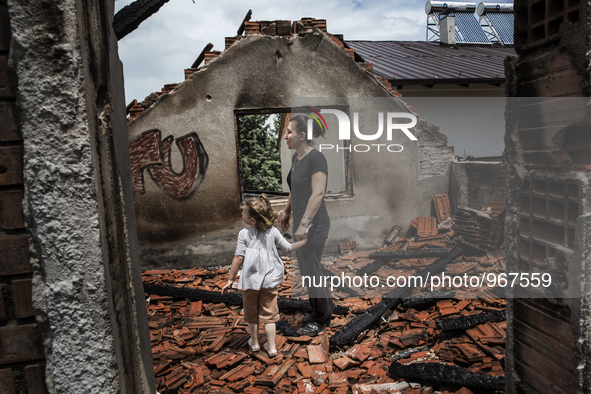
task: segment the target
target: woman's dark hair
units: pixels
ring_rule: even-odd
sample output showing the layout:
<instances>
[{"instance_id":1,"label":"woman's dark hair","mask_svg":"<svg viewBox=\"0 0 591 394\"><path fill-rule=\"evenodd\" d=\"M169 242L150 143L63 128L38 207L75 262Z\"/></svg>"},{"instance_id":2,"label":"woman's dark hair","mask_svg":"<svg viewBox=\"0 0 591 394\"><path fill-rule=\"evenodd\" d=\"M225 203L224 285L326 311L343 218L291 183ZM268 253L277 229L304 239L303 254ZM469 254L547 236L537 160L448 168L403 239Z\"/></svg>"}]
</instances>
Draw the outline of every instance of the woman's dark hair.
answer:
<instances>
[{"instance_id":1,"label":"woman's dark hair","mask_svg":"<svg viewBox=\"0 0 591 394\"><path fill-rule=\"evenodd\" d=\"M308 123L309 117L305 115L300 114L291 118L290 122L293 122L294 126L293 132L295 132L299 134L304 133L306 134L306 140L310 146L313 141L308 139ZM322 127L312 118L312 129L313 137L316 138L321 136L325 138L326 130Z\"/></svg>"}]
</instances>

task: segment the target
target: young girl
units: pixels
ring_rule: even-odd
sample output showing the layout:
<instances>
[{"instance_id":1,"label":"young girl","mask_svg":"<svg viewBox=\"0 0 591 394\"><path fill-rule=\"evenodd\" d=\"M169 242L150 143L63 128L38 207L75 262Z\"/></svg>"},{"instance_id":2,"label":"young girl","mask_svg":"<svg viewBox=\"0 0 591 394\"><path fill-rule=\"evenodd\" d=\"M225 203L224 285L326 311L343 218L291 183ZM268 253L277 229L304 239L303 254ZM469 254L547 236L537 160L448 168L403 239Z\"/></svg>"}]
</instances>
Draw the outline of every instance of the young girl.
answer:
<instances>
[{"instance_id":1,"label":"young girl","mask_svg":"<svg viewBox=\"0 0 591 394\"><path fill-rule=\"evenodd\" d=\"M279 319L279 311L277 305L278 292L277 287L284 281L284 267L275 245L277 244L286 253L299 249L306 243L306 239L296 242L292 245L284 239L277 228L272 226L278 215L273 209L268 198L264 193L257 197L251 198L245 202L242 212L242 219L250 228L242 229L239 234L235 256L232 263L227 284L222 289L222 293L231 286L239 269L242 268L237 288L243 290L243 296L244 314L251 337L248 342L253 353L260 350L258 338L259 322L264 323L267 340L264 347L270 357L276 356L277 352L275 342L276 328L275 324Z\"/></svg>"}]
</instances>

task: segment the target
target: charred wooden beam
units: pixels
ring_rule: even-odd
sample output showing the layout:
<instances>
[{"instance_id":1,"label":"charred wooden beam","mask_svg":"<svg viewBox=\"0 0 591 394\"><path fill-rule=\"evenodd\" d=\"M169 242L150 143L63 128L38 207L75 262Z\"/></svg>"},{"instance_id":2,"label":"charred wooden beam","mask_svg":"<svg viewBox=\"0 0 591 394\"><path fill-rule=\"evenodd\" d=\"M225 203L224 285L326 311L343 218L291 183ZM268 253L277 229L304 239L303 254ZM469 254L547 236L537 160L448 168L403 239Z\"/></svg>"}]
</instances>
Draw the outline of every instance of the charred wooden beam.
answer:
<instances>
[{"instance_id":1,"label":"charred wooden beam","mask_svg":"<svg viewBox=\"0 0 591 394\"><path fill-rule=\"evenodd\" d=\"M225 303L231 305L242 305L242 292L233 291L222 295L220 292L209 291L200 289L186 288L148 283L144 283L144 290L146 293L164 296L169 296L177 298L187 298L212 303ZM306 311L310 311L311 307L308 301L301 300L293 298L286 298L280 297L278 300L278 307L282 310L294 309ZM348 313L349 308L342 306L335 306L332 314L342 315Z\"/></svg>"},{"instance_id":2,"label":"charred wooden beam","mask_svg":"<svg viewBox=\"0 0 591 394\"><path fill-rule=\"evenodd\" d=\"M284 320L281 320L276 323L276 329L282 332L283 332L284 336L289 337L296 337L300 336L296 329Z\"/></svg>"},{"instance_id":3,"label":"charred wooden beam","mask_svg":"<svg viewBox=\"0 0 591 394\"><path fill-rule=\"evenodd\" d=\"M153 294L163 296L169 296L177 298L185 298L204 301L204 302L215 303L225 303L231 305L242 305L242 296L241 292L229 292L223 295L219 292L210 291L199 289L180 287L150 283L144 283L144 293Z\"/></svg>"},{"instance_id":4,"label":"charred wooden beam","mask_svg":"<svg viewBox=\"0 0 591 394\"><path fill-rule=\"evenodd\" d=\"M411 250L402 250L386 252L379 251L373 253L369 255L369 259L377 259L385 261L391 261L395 259L425 258L434 257L443 257L447 256L450 252L450 250L443 248L429 248L431 249Z\"/></svg>"},{"instance_id":5,"label":"charred wooden beam","mask_svg":"<svg viewBox=\"0 0 591 394\"><path fill-rule=\"evenodd\" d=\"M245 22L250 21L252 14L252 10L249 9L249 10L243 20L237 32L237 35L242 35L245 29Z\"/></svg>"},{"instance_id":6,"label":"charred wooden beam","mask_svg":"<svg viewBox=\"0 0 591 394\"><path fill-rule=\"evenodd\" d=\"M302 300L294 298L288 298L280 297L278 300L278 306L280 310L288 310L311 311L312 309L310 304L308 300ZM333 314L340 315L344 315L348 313L349 309L348 307L335 305L333 310Z\"/></svg>"},{"instance_id":7,"label":"charred wooden beam","mask_svg":"<svg viewBox=\"0 0 591 394\"><path fill-rule=\"evenodd\" d=\"M379 320L384 313L390 309L395 307L400 303L400 299L397 299L392 305L383 301L371 307L359 315L358 315L333 335L330 339L330 346L342 347L354 343L360 334L373 325Z\"/></svg>"},{"instance_id":8,"label":"charred wooden beam","mask_svg":"<svg viewBox=\"0 0 591 394\"><path fill-rule=\"evenodd\" d=\"M137 0L132 3L124 7L114 15L112 24L117 40L120 40L128 34L132 32L144 21L159 10L159 9L170 0Z\"/></svg>"},{"instance_id":9,"label":"charred wooden beam","mask_svg":"<svg viewBox=\"0 0 591 394\"><path fill-rule=\"evenodd\" d=\"M475 373L461 367L436 363L420 363L404 365L395 361L390 365L389 374L395 377L406 379L418 379L436 383L440 383L450 385L455 385L460 387L477 388L492 390L505 390L505 380L504 376L491 376L479 373Z\"/></svg>"},{"instance_id":10,"label":"charred wooden beam","mask_svg":"<svg viewBox=\"0 0 591 394\"><path fill-rule=\"evenodd\" d=\"M205 58L205 53L211 51L212 47L213 49L213 45L212 43L208 43L201 52L191 66L191 69L196 69L202 63Z\"/></svg>"},{"instance_id":11,"label":"charred wooden beam","mask_svg":"<svg viewBox=\"0 0 591 394\"><path fill-rule=\"evenodd\" d=\"M351 297L360 297L359 293L356 291L342 284L338 287L335 287L335 290L341 291L347 294ZM321 267L323 274L325 277L329 277L336 276L336 275L322 265Z\"/></svg>"},{"instance_id":12,"label":"charred wooden beam","mask_svg":"<svg viewBox=\"0 0 591 394\"><path fill-rule=\"evenodd\" d=\"M412 308L416 309L430 306L435 304L442 299L447 299L455 297L455 291L451 291L437 290L438 291L430 292L425 294L421 294L411 297L403 299L402 306L405 308Z\"/></svg>"},{"instance_id":13,"label":"charred wooden beam","mask_svg":"<svg viewBox=\"0 0 591 394\"><path fill-rule=\"evenodd\" d=\"M361 333L375 324L387 310L392 309L396 307L403 302L403 299L409 296L413 289L409 287L403 288L395 288L384 297L381 302L371 307L363 313L358 315L344 326L331 337L330 342L331 346L341 347L352 344ZM459 256L463 250L462 246L457 246L449 252L447 256L440 258L422 270L417 274L425 283L429 275L443 271L446 265Z\"/></svg>"},{"instance_id":14,"label":"charred wooden beam","mask_svg":"<svg viewBox=\"0 0 591 394\"><path fill-rule=\"evenodd\" d=\"M417 348L406 350L397 354L394 356L394 360L396 361L410 357L412 354L416 353L430 350L431 349L428 346Z\"/></svg>"},{"instance_id":15,"label":"charred wooden beam","mask_svg":"<svg viewBox=\"0 0 591 394\"><path fill-rule=\"evenodd\" d=\"M451 331L466 330L488 322L498 322L506 320L506 310L484 313L462 317L455 317L435 321L438 328L445 332Z\"/></svg>"},{"instance_id":16,"label":"charred wooden beam","mask_svg":"<svg viewBox=\"0 0 591 394\"><path fill-rule=\"evenodd\" d=\"M357 276L361 276L372 273L376 271L384 265L385 265L387 261L378 259L373 262L357 270L356 274Z\"/></svg>"}]
</instances>

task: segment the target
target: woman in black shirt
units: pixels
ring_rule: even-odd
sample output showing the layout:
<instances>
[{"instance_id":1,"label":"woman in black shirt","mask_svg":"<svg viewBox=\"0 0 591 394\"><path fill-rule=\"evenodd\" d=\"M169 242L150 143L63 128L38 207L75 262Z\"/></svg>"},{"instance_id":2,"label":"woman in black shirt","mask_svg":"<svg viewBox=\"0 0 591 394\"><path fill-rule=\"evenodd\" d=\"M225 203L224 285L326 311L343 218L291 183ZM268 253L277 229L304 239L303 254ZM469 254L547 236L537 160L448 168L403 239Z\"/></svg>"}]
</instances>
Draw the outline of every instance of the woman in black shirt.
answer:
<instances>
[{"instance_id":1,"label":"woman in black shirt","mask_svg":"<svg viewBox=\"0 0 591 394\"><path fill-rule=\"evenodd\" d=\"M305 237L307 232L308 241L306 245L296 252L299 267L302 278L307 277L306 284L311 283L308 287L309 296L312 312L309 316L305 316L303 322L307 324L298 331L302 335L314 336L322 332L330 322L334 305L330 291L324 284L322 280L324 276L321 261L322 252L327 238L330 225L330 221L324 200L327 182L328 168L326 159L322 153L312 147L312 141L307 137L308 129L308 117L301 115L296 115L291 120L286 130L285 138L289 149L295 149L292 159L292 166L287 178L290 192L286 208L281 217L281 226L284 231L289 228L289 221L293 211L293 221L294 237L296 241ZM317 123L313 122L312 132L314 137L324 136L325 132Z\"/></svg>"}]
</instances>

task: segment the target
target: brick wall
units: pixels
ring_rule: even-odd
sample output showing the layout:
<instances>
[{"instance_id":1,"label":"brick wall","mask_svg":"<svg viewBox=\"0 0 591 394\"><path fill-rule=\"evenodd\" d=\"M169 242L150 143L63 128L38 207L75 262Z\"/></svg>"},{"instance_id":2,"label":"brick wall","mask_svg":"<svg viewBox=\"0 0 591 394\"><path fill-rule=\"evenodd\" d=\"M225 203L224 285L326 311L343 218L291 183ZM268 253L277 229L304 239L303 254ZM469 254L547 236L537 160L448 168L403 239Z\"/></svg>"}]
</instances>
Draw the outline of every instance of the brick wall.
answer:
<instances>
[{"instance_id":1,"label":"brick wall","mask_svg":"<svg viewBox=\"0 0 591 394\"><path fill-rule=\"evenodd\" d=\"M41 343L41 337L35 319L32 301L32 271L29 259L28 238L26 232L22 205L23 193L23 142L20 134L16 103L16 80L8 67L10 36L10 25L7 5L5 0L0 0L0 393L5 394L19 393L40 394L46 393L44 355Z\"/></svg>"},{"instance_id":2,"label":"brick wall","mask_svg":"<svg viewBox=\"0 0 591 394\"><path fill-rule=\"evenodd\" d=\"M585 264L583 256L589 252L590 243L587 235L589 207L584 203L589 197L591 151L588 120L576 122L577 117L587 112L585 100L571 101L568 108L556 106L554 97L584 97L590 94L590 72L587 53L589 49L587 13L587 3L576 0L515 0L515 46L518 58L507 63L508 96L551 98L539 100L514 123L508 122L506 135L507 201L508 212L506 234L507 270L515 272L550 272L553 278L563 281L573 288L588 279L588 273L583 272L577 277L571 273ZM576 298L554 299L516 299L508 302L507 393L556 393L587 392L591 378L589 367L588 335L590 315L584 300Z\"/></svg>"}]
</instances>

